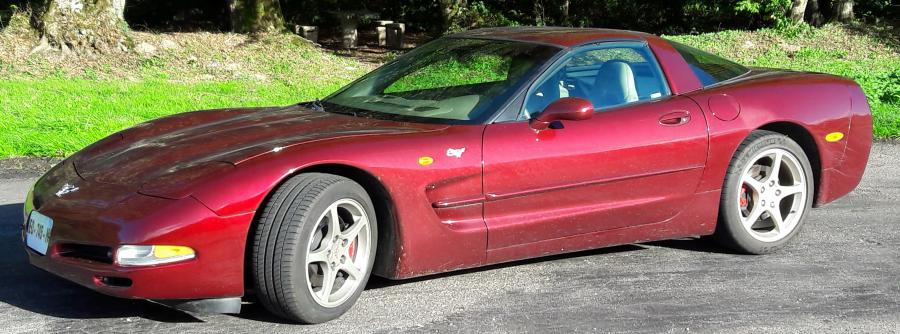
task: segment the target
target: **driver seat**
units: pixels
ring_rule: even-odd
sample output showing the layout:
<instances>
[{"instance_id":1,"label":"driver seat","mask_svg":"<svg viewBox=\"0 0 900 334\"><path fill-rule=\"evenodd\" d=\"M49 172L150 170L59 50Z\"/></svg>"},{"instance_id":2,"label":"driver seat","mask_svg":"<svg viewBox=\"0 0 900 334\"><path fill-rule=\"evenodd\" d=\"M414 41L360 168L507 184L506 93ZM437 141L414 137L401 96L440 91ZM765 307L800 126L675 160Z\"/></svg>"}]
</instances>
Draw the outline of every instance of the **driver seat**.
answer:
<instances>
[{"instance_id":1,"label":"driver seat","mask_svg":"<svg viewBox=\"0 0 900 334\"><path fill-rule=\"evenodd\" d=\"M587 95L596 108L606 108L637 101L639 100L633 72L631 66L625 62L621 61L606 61L598 70L593 86L592 94Z\"/></svg>"}]
</instances>

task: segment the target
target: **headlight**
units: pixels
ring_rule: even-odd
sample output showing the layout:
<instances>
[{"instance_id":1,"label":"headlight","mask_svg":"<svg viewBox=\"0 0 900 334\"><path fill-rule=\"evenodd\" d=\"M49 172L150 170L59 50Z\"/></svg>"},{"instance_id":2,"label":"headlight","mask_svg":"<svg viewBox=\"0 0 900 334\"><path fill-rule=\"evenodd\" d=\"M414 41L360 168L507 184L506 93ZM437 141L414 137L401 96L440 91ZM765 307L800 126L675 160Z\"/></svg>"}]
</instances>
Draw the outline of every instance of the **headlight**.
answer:
<instances>
[{"instance_id":1,"label":"headlight","mask_svg":"<svg viewBox=\"0 0 900 334\"><path fill-rule=\"evenodd\" d=\"M196 255L194 250L188 247L180 246L156 245L123 245L118 248L116 252L116 264L124 266L145 266L171 263L193 259Z\"/></svg>"}]
</instances>

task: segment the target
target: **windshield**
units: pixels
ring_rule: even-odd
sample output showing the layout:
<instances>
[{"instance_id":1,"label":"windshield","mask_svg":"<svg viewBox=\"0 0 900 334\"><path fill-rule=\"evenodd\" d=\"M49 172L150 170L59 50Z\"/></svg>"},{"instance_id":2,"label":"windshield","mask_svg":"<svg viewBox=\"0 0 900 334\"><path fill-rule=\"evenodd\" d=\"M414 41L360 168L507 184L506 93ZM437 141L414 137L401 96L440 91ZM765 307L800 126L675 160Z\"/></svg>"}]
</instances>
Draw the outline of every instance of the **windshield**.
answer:
<instances>
[{"instance_id":1,"label":"windshield","mask_svg":"<svg viewBox=\"0 0 900 334\"><path fill-rule=\"evenodd\" d=\"M483 123L545 63L562 49L538 44L507 41L475 39L441 38L414 50L381 67L325 99L324 110L332 112L343 112L368 114L374 117L413 121L466 124Z\"/></svg>"}]
</instances>

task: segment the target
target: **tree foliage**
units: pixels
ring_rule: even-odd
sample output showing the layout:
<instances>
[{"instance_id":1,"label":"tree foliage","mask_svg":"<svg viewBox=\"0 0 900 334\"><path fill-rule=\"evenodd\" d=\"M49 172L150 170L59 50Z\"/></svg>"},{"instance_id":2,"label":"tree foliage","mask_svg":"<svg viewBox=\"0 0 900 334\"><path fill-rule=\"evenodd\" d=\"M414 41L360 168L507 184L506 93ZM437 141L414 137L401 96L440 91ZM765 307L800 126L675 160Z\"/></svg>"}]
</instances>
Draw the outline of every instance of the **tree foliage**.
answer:
<instances>
[{"instance_id":1,"label":"tree foliage","mask_svg":"<svg viewBox=\"0 0 900 334\"><path fill-rule=\"evenodd\" d=\"M445 32L484 26L545 25L618 28L675 34L739 28L746 29L787 25L791 23L790 14L796 1L790 0L645 0L641 1L625 0L473 0L402 0L384 1L374 0L365 2L364 7L380 12L383 17L406 22L414 29ZM828 20L843 20L836 16L834 8L847 0L804 0L803 22L821 24ZM870 20L879 20L890 16L890 0L854 0L853 12L859 18ZM343 8L362 5L356 1L324 0L317 3L329 2ZM305 1L312 4L318 1Z\"/></svg>"},{"instance_id":2,"label":"tree foliage","mask_svg":"<svg viewBox=\"0 0 900 334\"><path fill-rule=\"evenodd\" d=\"M805 23L816 25L835 20L840 21L853 20L880 21L898 17L897 8L890 0L583 0L281 0L127 0L124 18L134 28L166 31L201 30L252 32L284 31L286 25L318 25L326 34L329 28L338 26L334 12L363 10L378 13L379 18L405 22L409 31L428 31L434 34L488 26L540 25L619 28L668 34L691 33L732 29L749 29ZM107 24L106 13L87 11L103 20L96 22L60 20L58 16L35 17L34 26L55 41L60 45L110 44L108 38L79 39L70 32L96 29L95 24L124 27L123 23ZM2 0L22 8L32 8L37 13L44 13L52 3L84 3L86 8L100 8L94 5L125 0ZM8 5L0 5L0 21L11 14L2 12Z\"/></svg>"}]
</instances>

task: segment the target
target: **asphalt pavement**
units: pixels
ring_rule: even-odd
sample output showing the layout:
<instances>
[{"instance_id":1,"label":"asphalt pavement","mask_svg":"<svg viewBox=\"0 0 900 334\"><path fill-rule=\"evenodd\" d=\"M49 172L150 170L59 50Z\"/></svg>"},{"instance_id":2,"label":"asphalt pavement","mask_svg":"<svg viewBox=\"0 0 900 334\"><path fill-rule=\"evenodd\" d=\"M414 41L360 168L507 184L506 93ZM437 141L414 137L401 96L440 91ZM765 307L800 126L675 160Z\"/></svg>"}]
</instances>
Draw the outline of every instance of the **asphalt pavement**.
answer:
<instances>
[{"instance_id":1,"label":"asphalt pavement","mask_svg":"<svg viewBox=\"0 0 900 334\"><path fill-rule=\"evenodd\" d=\"M344 317L326 324L310 326L284 323L256 305L246 305L241 315L191 315L143 301L123 300L101 295L28 266L18 237L23 197L36 176L8 173L0 181L0 332L67 333L77 332L256 333L442 332L637 332L660 333L900 333L900 144L877 143L863 182L850 196L812 212L798 240L782 252L764 256L737 255L701 240L687 239L623 246L538 259L399 282L373 279L358 302Z\"/></svg>"}]
</instances>

